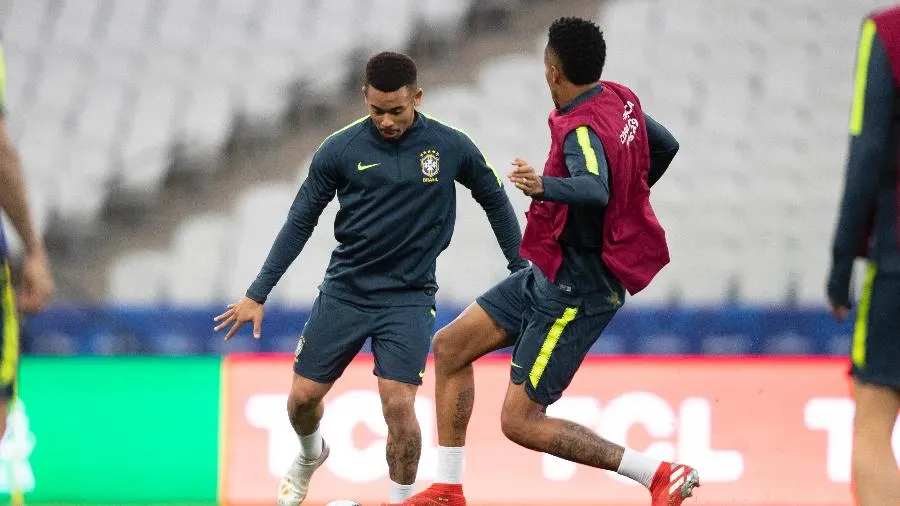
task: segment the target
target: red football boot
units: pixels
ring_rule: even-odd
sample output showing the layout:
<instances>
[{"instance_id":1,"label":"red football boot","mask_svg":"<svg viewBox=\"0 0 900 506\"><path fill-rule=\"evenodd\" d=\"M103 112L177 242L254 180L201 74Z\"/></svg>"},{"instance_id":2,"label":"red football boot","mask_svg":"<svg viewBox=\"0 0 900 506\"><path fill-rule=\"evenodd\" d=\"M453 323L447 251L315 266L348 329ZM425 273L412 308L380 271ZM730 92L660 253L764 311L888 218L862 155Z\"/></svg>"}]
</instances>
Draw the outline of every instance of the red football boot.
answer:
<instances>
[{"instance_id":1,"label":"red football boot","mask_svg":"<svg viewBox=\"0 0 900 506\"><path fill-rule=\"evenodd\" d=\"M466 500L463 494L462 484L445 484L435 483L425 490L411 497L403 502L401 506L466 506Z\"/></svg>"},{"instance_id":2,"label":"red football boot","mask_svg":"<svg viewBox=\"0 0 900 506\"><path fill-rule=\"evenodd\" d=\"M694 488L700 486L698 471L689 466L663 462L657 470L652 480L650 490L652 501L651 506L680 506L686 498L691 497Z\"/></svg>"}]
</instances>

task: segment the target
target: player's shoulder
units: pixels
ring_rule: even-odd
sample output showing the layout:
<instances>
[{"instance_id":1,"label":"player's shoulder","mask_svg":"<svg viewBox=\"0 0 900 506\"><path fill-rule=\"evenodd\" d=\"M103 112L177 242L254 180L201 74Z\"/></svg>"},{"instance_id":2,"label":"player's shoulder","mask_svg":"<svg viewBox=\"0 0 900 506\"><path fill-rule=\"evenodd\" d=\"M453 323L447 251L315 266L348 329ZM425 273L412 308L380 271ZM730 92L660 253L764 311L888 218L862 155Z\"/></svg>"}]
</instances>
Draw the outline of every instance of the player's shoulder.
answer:
<instances>
[{"instance_id":1,"label":"player's shoulder","mask_svg":"<svg viewBox=\"0 0 900 506\"><path fill-rule=\"evenodd\" d=\"M868 20L883 21L889 20L894 21L900 18L900 5L891 5L873 10L868 15L864 17L864 21Z\"/></svg>"},{"instance_id":2,"label":"player's shoulder","mask_svg":"<svg viewBox=\"0 0 900 506\"><path fill-rule=\"evenodd\" d=\"M340 128L329 135L323 140L317 149L317 153L330 154L338 154L347 148L351 141L365 131L368 125L369 116L364 116Z\"/></svg>"},{"instance_id":3,"label":"player's shoulder","mask_svg":"<svg viewBox=\"0 0 900 506\"><path fill-rule=\"evenodd\" d=\"M443 138L452 143L458 148L463 148L476 149L474 141L471 136L459 128L438 118L428 114L420 112L428 124L428 129L432 135Z\"/></svg>"},{"instance_id":4,"label":"player's shoulder","mask_svg":"<svg viewBox=\"0 0 900 506\"><path fill-rule=\"evenodd\" d=\"M637 99L637 93L628 85L620 82L608 80L601 80L601 86L616 91L618 94L623 92L635 96Z\"/></svg>"}]
</instances>

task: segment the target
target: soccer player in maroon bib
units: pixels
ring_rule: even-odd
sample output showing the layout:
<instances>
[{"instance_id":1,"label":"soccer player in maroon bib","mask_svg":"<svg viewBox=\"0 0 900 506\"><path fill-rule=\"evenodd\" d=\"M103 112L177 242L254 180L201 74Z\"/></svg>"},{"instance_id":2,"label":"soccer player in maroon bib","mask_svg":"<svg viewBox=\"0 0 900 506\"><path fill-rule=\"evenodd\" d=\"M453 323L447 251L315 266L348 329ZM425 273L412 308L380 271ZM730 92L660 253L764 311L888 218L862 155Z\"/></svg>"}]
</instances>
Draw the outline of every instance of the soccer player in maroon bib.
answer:
<instances>
[{"instance_id":1,"label":"soccer player in maroon bib","mask_svg":"<svg viewBox=\"0 0 900 506\"><path fill-rule=\"evenodd\" d=\"M544 59L546 79L556 107L548 118L552 145L541 176L524 160L516 159L507 178L531 200L521 247L522 257L532 262L531 268L516 272L481 296L449 325L438 332L433 343L436 366L436 396L439 440L437 480L430 488L403 503L409 505L465 506L462 483L465 437L474 399L473 361L485 354L514 344L510 383L499 421L505 435L518 445L592 467L616 472L648 487L653 506L679 506L699 484L698 472L689 466L660 461L606 440L584 426L546 415L546 407L557 401L568 386L588 352L623 303L626 295L639 293L669 261L665 235L649 202L650 186L659 180L678 150L678 144L666 129L643 113L639 98L624 85L600 80L606 49L602 33L594 23L576 18L560 18L551 25Z\"/></svg>"}]
</instances>

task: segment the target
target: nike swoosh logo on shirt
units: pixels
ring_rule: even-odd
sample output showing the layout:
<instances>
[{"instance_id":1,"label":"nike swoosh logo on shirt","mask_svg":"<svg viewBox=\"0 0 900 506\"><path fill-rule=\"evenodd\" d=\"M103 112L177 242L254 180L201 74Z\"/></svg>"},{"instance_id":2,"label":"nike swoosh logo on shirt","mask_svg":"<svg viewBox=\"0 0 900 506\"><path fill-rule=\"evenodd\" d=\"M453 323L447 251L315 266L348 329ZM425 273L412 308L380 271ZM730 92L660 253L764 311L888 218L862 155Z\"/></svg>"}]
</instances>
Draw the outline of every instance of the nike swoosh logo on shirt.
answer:
<instances>
[{"instance_id":1,"label":"nike swoosh logo on shirt","mask_svg":"<svg viewBox=\"0 0 900 506\"><path fill-rule=\"evenodd\" d=\"M380 165L380 163L376 163L367 165L363 165L362 162L358 162L357 169L359 171L363 171L376 166Z\"/></svg>"}]
</instances>

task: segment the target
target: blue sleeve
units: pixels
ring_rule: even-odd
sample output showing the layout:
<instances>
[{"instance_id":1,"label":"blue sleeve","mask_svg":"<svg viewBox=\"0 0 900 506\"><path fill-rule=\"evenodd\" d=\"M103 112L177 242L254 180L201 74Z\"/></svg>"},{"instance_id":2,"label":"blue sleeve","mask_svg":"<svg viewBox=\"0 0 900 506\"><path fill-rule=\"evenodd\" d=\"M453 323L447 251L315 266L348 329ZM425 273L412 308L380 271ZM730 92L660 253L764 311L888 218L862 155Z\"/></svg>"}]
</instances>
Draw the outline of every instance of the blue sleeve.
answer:
<instances>
[{"instance_id":1,"label":"blue sleeve","mask_svg":"<svg viewBox=\"0 0 900 506\"><path fill-rule=\"evenodd\" d=\"M543 200L568 204L603 207L607 205L609 198L609 171L603 148L599 138L588 126L581 126L567 135L564 142L564 150L566 163L570 176L563 178L542 176L544 192L536 197Z\"/></svg>"},{"instance_id":2,"label":"blue sleeve","mask_svg":"<svg viewBox=\"0 0 900 506\"><path fill-rule=\"evenodd\" d=\"M521 258L519 251L521 240L521 229L499 175L470 138L461 133L462 157L463 161L456 180L469 189L473 197L485 211L495 236L507 261L510 272L515 272L528 266L528 262Z\"/></svg>"},{"instance_id":3,"label":"blue sleeve","mask_svg":"<svg viewBox=\"0 0 900 506\"><path fill-rule=\"evenodd\" d=\"M863 26L856 72L856 91L851 111L850 142L846 166L845 185L836 228L832 253L832 264L827 287L828 296L836 303L849 306L849 289L853 262L866 236L875 205L881 168L888 162L891 130L895 108L895 87L889 62L882 41L876 36L874 22L867 20Z\"/></svg>"},{"instance_id":4,"label":"blue sleeve","mask_svg":"<svg viewBox=\"0 0 900 506\"><path fill-rule=\"evenodd\" d=\"M679 144L672 134L661 124L648 115L644 114L645 121L648 134L648 140L650 155L650 165L648 177L648 185L652 187L662 176L665 172L674 158L679 149Z\"/></svg>"},{"instance_id":5,"label":"blue sleeve","mask_svg":"<svg viewBox=\"0 0 900 506\"><path fill-rule=\"evenodd\" d=\"M328 153L327 145L323 145L315 154L310 165L307 178L301 186L290 209L286 220L277 236L257 277L246 292L246 297L264 304L271 291L302 250L312 233L323 210L334 197L338 186L338 172Z\"/></svg>"}]
</instances>

